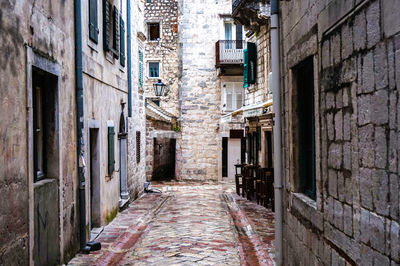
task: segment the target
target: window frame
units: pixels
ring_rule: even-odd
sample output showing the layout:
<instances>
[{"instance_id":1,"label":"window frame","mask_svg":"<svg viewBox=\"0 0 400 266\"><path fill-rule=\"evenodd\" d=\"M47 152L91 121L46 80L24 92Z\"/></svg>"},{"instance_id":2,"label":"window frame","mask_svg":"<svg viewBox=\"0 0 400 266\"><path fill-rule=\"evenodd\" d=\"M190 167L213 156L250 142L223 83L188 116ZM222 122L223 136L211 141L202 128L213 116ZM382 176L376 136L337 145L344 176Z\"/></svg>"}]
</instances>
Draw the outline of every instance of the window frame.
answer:
<instances>
[{"instance_id":1,"label":"window frame","mask_svg":"<svg viewBox=\"0 0 400 266\"><path fill-rule=\"evenodd\" d=\"M236 110L242 107L244 103L245 92L241 82L224 82L222 86L223 88L222 92L223 94L223 100L224 106L223 106L222 110L227 112ZM232 95L232 106L230 110L228 107L228 95L230 91ZM238 94L241 94L242 99L241 100L241 106L238 106L237 102L238 98Z\"/></svg>"},{"instance_id":2,"label":"window frame","mask_svg":"<svg viewBox=\"0 0 400 266\"><path fill-rule=\"evenodd\" d=\"M291 113L292 121L291 129L292 143L291 148L292 152L295 156L294 165L294 172L293 181L295 191L305 195L309 198L315 201L317 200L317 189L316 185L317 175L317 152L316 141L317 137L316 126L316 104L315 100L318 94L317 93L315 81L315 56L309 56L291 68L292 87L292 91L291 95L292 99ZM303 84L308 80L309 86ZM305 139L308 135L312 139ZM308 95L312 92L312 96ZM311 159L309 156L311 152Z\"/></svg>"},{"instance_id":3,"label":"window frame","mask_svg":"<svg viewBox=\"0 0 400 266\"><path fill-rule=\"evenodd\" d=\"M148 41L153 42L157 42L161 40L162 38L162 31L161 22L159 21L150 21L148 22L147 23L147 35ZM151 38L151 31L150 29L151 25L155 25L156 23L158 26L158 38L154 39Z\"/></svg>"},{"instance_id":4,"label":"window frame","mask_svg":"<svg viewBox=\"0 0 400 266\"><path fill-rule=\"evenodd\" d=\"M147 60L146 64L147 66L147 75L148 79L160 79L161 77L161 61L157 60ZM158 63L158 76L154 77L150 76L150 64L154 64L152 63Z\"/></svg>"}]
</instances>

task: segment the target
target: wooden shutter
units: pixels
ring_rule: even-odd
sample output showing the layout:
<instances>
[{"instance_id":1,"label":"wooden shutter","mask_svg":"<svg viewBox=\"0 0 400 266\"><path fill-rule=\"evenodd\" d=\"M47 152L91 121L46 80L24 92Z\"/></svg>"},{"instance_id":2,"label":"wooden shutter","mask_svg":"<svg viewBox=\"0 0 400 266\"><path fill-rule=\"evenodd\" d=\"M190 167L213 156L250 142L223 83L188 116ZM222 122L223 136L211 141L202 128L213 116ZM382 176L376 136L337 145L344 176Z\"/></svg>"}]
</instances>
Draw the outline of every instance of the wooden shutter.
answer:
<instances>
[{"instance_id":1,"label":"wooden shutter","mask_svg":"<svg viewBox=\"0 0 400 266\"><path fill-rule=\"evenodd\" d=\"M114 58L118 59L119 58L120 40L120 34L119 19L120 21L119 13L118 9L114 6L113 11L113 52Z\"/></svg>"},{"instance_id":2,"label":"wooden shutter","mask_svg":"<svg viewBox=\"0 0 400 266\"><path fill-rule=\"evenodd\" d=\"M243 78L243 86L244 88L248 88L249 85L248 80L248 49L245 49L244 52L244 61Z\"/></svg>"},{"instance_id":3,"label":"wooden shutter","mask_svg":"<svg viewBox=\"0 0 400 266\"><path fill-rule=\"evenodd\" d=\"M121 66L125 67L125 27L123 19L121 13L120 18L120 62Z\"/></svg>"},{"instance_id":4,"label":"wooden shutter","mask_svg":"<svg viewBox=\"0 0 400 266\"><path fill-rule=\"evenodd\" d=\"M136 131L136 160L137 164L139 164L141 159L140 152L141 154L141 136L140 131Z\"/></svg>"},{"instance_id":5,"label":"wooden shutter","mask_svg":"<svg viewBox=\"0 0 400 266\"><path fill-rule=\"evenodd\" d=\"M94 42L97 44L98 42L98 35L99 31L98 26L97 4L97 0L89 0L89 38Z\"/></svg>"},{"instance_id":6,"label":"wooden shutter","mask_svg":"<svg viewBox=\"0 0 400 266\"><path fill-rule=\"evenodd\" d=\"M104 49L106 52L110 51L111 48L110 43L110 22L111 24L110 17L110 12L111 7L110 3L106 0L103 0L103 43Z\"/></svg>"},{"instance_id":7,"label":"wooden shutter","mask_svg":"<svg viewBox=\"0 0 400 266\"><path fill-rule=\"evenodd\" d=\"M245 162L246 145L246 139L247 138L243 137L241 139L241 163L244 164Z\"/></svg>"},{"instance_id":8,"label":"wooden shutter","mask_svg":"<svg viewBox=\"0 0 400 266\"><path fill-rule=\"evenodd\" d=\"M114 147L115 147L114 143L115 135L114 127L113 126L109 126L108 129L108 174L110 175L114 172L115 168L115 154Z\"/></svg>"},{"instance_id":9,"label":"wooden shutter","mask_svg":"<svg viewBox=\"0 0 400 266\"><path fill-rule=\"evenodd\" d=\"M141 89L143 86L143 52L140 48L139 53L139 85Z\"/></svg>"},{"instance_id":10,"label":"wooden shutter","mask_svg":"<svg viewBox=\"0 0 400 266\"><path fill-rule=\"evenodd\" d=\"M257 58L257 52L255 43L251 43L249 42L247 46L248 56L248 64L247 68L248 72L248 84L255 84L256 80Z\"/></svg>"},{"instance_id":11,"label":"wooden shutter","mask_svg":"<svg viewBox=\"0 0 400 266\"><path fill-rule=\"evenodd\" d=\"M257 127L257 144L258 150L261 150L261 127Z\"/></svg>"}]
</instances>

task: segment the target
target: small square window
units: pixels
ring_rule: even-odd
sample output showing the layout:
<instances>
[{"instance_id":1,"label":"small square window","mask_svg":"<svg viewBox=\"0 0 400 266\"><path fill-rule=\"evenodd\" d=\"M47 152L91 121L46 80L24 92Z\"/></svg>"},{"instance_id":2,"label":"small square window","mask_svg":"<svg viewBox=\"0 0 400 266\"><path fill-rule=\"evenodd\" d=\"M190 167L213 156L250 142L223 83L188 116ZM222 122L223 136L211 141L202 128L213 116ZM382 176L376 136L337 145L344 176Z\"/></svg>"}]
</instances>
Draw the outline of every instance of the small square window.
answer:
<instances>
[{"instance_id":1,"label":"small square window","mask_svg":"<svg viewBox=\"0 0 400 266\"><path fill-rule=\"evenodd\" d=\"M155 41L160 39L160 23L148 23L149 40L151 41Z\"/></svg>"},{"instance_id":2,"label":"small square window","mask_svg":"<svg viewBox=\"0 0 400 266\"><path fill-rule=\"evenodd\" d=\"M159 62L149 62L149 77L154 78L158 78L159 76Z\"/></svg>"}]
</instances>

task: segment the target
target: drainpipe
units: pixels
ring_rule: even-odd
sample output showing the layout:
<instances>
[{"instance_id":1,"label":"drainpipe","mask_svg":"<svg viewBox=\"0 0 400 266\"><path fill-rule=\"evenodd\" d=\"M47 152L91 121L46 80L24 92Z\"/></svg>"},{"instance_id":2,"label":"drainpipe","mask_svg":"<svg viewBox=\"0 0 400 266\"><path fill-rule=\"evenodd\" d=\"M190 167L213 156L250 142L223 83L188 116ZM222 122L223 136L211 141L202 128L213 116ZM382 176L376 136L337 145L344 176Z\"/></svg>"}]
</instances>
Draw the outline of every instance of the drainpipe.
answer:
<instances>
[{"instance_id":1,"label":"drainpipe","mask_svg":"<svg viewBox=\"0 0 400 266\"><path fill-rule=\"evenodd\" d=\"M283 265L282 224L282 173L281 160L282 156L281 145L281 116L280 93L280 76L279 33L279 0L271 0L271 49L272 71L273 104L274 114L275 112L274 135L274 180L275 202L275 235L276 261L277 265Z\"/></svg>"},{"instance_id":2,"label":"drainpipe","mask_svg":"<svg viewBox=\"0 0 400 266\"><path fill-rule=\"evenodd\" d=\"M83 79L82 56L82 33L81 0L75 0L74 2L75 46L75 63L76 85L77 127L77 145L78 167L79 193L79 205L80 237L80 251L87 252L91 248L87 246L86 233L86 216L85 187L84 160L85 156L84 145L84 110L83 87Z\"/></svg>"},{"instance_id":3,"label":"drainpipe","mask_svg":"<svg viewBox=\"0 0 400 266\"><path fill-rule=\"evenodd\" d=\"M128 63L127 61L128 70L127 68L128 74L128 116L132 118L132 86L131 59L131 7L130 0L127 0L127 57Z\"/></svg>"}]
</instances>

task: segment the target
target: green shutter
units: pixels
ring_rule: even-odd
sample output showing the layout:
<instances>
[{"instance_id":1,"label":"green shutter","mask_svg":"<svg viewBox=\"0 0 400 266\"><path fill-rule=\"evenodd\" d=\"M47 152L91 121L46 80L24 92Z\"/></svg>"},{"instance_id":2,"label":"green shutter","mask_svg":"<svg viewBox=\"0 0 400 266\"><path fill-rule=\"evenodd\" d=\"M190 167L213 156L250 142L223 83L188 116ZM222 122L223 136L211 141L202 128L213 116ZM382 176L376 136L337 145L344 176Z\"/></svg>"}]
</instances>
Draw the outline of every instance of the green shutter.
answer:
<instances>
[{"instance_id":1,"label":"green shutter","mask_svg":"<svg viewBox=\"0 0 400 266\"><path fill-rule=\"evenodd\" d=\"M121 14L120 16L120 62L121 66L125 67L125 27L124 22Z\"/></svg>"},{"instance_id":2,"label":"green shutter","mask_svg":"<svg viewBox=\"0 0 400 266\"><path fill-rule=\"evenodd\" d=\"M114 141L115 135L114 128L113 126L109 126L108 129L108 174L110 175L114 172L115 168L115 156L114 147L115 149Z\"/></svg>"},{"instance_id":3,"label":"green shutter","mask_svg":"<svg viewBox=\"0 0 400 266\"><path fill-rule=\"evenodd\" d=\"M258 150L261 150L261 127L257 127L257 144Z\"/></svg>"},{"instance_id":4,"label":"green shutter","mask_svg":"<svg viewBox=\"0 0 400 266\"><path fill-rule=\"evenodd\" d=\"M248 51L246 48L244 51L244 61L243 78L243 86L244 88L248 88L249 85L248 80Z\"/></svg>"},{"instance_id":5,"label":"green shutter","mask_svg":"<svg viewBox=\"0 0 400 266\"><path fill-rule=\"evenodd\" d=\"M139 50L139 85L141 89L143 86L143 54L142 50Z\"/></svg>"},{"instance_id":6,"label":"green shutter","mask_svg":"<svg viewBox=\"0 0 400 266\"><path fill-rule=\"evenodd\" d=\"M120 31L119 22L120 18L118 9L114 6L113 11L113 52L114 58L118 59L119 58L120 40Z\"/></svg>"},{"instance_id":7,"label":"green shutter","mask_svg":"<svg viewBox=\"0 0 400 266\"><path fill-rule=\"evenodd\" d=\"M248 84L255 84L256 80L257 70L257 53L256 44L254 43L250 43L250 41L247 45L248 55L248 67L247 65L248 73Z\"/></svg>"},{"instance_id":8,"label":"green shutter","mask_svg":"<svg viewBox=\"0 0 400 266\"><path fill-rule=\"evenodd\" d=\"M110 4L107 0L103 0L103 43L104 49L106 52L110 51L110 30L109 32L110 26L110 9L111 5Z\"/></svg>"},{"instance_id":9,"label":"green shutter","mask_svg":"<svg viewBox=\"0 0 400 266\"><path fill-rule=\"evenodd\" d=\"M89 38L94 42L97 44L98 42L98 35L99 31L98 26L97 4L97 0L89 0Z\"/></svg>"}]
</instances>

